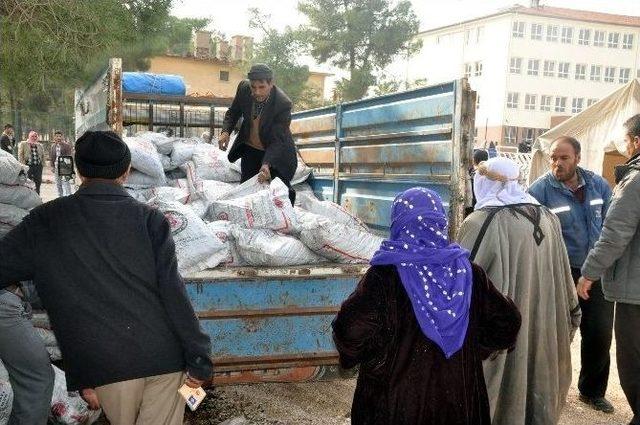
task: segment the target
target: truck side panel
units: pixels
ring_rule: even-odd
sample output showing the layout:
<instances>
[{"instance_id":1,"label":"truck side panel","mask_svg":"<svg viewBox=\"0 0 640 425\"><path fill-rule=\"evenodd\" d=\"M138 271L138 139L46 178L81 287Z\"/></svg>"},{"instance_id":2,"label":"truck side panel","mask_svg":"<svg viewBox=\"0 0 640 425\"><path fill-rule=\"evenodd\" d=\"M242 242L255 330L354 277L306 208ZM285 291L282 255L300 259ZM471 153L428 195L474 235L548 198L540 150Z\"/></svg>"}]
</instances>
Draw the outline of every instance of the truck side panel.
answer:
<instances>
[{"instance_id":1,"label":"truck side panel","mask_svg":"<svg viewBox=\"0 0 640 425\"><path fill-rule=\"evenodd\" d=\"M338 359L331 337L331 323L343 300L347 298L366 269L366 265L322 265L309 267L283 268L259 268L260 276L256 276L251 268L237 268L219 269L203 272L186 279L187 293L196 311L203 329L211 338L216 375L214 379L217 384L249 382L316 379L321 376L327 378L327 372L338 373Z\"/></svg>"},{"instance_id":2,"label":"truck side panel","mask_svg":"<svg viewBox=\"0 0 640 425\"><path fill-rule=\"evenodd\" d=\"M475 93L470 90L465 79L406 92L352 102L331 107L297 113L293 115L292 130L302 157L308 165L314 168L312 187L318 197L339 203L360 217L377 232L385 233L388 228L390 207L394 197L402 191L414 186L428 187L439 193L449 208L453 231L461 222L465 188L469 177L460 170L466 168L471 151L470 132L473 127L473 109L469 106L475 102Z\"/></svg>"}]
</instances>

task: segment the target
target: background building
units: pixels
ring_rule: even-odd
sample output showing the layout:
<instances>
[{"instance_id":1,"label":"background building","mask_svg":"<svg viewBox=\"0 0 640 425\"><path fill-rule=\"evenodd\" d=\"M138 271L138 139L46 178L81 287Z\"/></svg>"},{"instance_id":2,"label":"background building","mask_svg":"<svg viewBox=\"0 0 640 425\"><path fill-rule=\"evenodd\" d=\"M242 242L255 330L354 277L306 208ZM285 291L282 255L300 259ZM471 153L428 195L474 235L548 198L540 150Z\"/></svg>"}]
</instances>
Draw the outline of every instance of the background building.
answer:
<instances>
[{"instance_id":1,"label":"background building","mask_svg":"<svg viewBox=\"0 0 640 425\"><path fill-rule=\"evenodd\" d=\"M194 33L193 40L193 54L185 56L167 54L151 58L148 72L162 74L175 74L183 77L187 86L187 95L193 96L234 97L239 82L245 78L253 52L253 39L247 36L237 35L232 37L230 42L217 35L208 31L199 31ZM324 97L326 93L326 79L333 74L317 71L310 71L307 85L315 88L320 95Z\"/></svg>"},{"instance_id":2,"label":"background building","mask_svg":"<svg viewBox=\"0 0 640 425\"><path fill-rule=\"evenodd\" d=\"M466 76L478 94L476 121L476 145L483 146L493 140L503 146L515 147L522 142L531 143L541 133L570 116L577 113L635 77L640 77L640 17L618 15L543 6L533 0L531 7L517 6L486 16L426 31L416 35L424 42L421 51L408 59L401 69L391 70L409 81L425 79L429 85Z\"/></svg>"}]
</instances>

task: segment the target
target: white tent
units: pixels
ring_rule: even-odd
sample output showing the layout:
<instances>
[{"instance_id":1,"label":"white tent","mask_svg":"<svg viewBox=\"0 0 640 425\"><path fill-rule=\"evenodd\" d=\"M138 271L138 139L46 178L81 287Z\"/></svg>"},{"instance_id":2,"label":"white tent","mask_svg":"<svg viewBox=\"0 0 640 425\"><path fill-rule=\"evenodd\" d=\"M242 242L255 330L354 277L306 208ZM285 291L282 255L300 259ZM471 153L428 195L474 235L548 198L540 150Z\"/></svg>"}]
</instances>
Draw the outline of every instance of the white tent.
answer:
<instances>
[{"instance_id":1,"label":"white tent","mask_svg":"<svg viewBox=\"0 0 640 425\"><path fill-rule=\"evenodd\" d=\"M536 141L533 148L533 157L528 179L530 183L548 170L548 155L550 146L555 139L563 135L575 137L582 144L581 166L602 175L605 152L618 150L622 154L626 155L624 144L623 123L633 115L640 113L640 79L635 79L576 115L544 133Z\"/></svg>"}]
</instances>

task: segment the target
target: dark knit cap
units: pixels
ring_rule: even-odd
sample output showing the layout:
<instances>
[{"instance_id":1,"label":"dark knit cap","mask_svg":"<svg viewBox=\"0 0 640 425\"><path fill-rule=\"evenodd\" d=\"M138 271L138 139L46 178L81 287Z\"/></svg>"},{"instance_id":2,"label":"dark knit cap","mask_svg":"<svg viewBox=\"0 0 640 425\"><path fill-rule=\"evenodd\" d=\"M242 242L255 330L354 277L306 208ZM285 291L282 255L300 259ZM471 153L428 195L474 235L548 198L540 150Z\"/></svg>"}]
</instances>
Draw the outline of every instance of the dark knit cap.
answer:
<instances>
[{"instance_id":1,"label":"dark knit cap","mask_svg":"<svg viewBox=\"0 0 640 425\"><path fill-rule=\"evenodd\" d=\"M85 177L90 178L116 179L123 175L128 169L131 161L131 154L128 147L117 134L111 131L87 131L76 141L75 148L75 160L79 174Z\"/></svg>"},{"instance_id":2,"label":"dark knit cap","mask_svg":"<svg viewBox=\"0 0 640 425\"><path fill-rule=\"evenodd\" d=\"M273 79L273 72L269 66L265 64L256 64L251 67L247 77L251 80L264 80Z\"/></svg>"}]
</instances>

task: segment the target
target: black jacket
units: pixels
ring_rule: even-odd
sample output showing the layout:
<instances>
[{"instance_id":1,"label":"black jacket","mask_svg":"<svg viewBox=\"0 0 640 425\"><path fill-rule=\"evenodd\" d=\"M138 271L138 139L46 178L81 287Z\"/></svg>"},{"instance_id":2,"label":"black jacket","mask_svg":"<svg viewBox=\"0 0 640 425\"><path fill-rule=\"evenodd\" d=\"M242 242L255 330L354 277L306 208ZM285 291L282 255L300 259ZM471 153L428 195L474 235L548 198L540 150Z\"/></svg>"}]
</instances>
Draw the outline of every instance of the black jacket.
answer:
<instances>
[{"instance_id":1,"label":"black jacket","mask_svg":"<svg viewBox=\"0 0 640 425\"><path fill-rule=\"evenodd\" d=\"M50 319L62 352L69 391L94 387L127 380L186 370L195 377L206 379L212 375L210 338L202 332L178 271L174 245L169 224L161 212L136 201L120 186L107 183L93 183L82 187L73 195L56 199L32 210L22 223L0 240L0 288L17 281L33 279Z\"/></svg>"},{"instance_id":2,"label":"black jacket","mask_svg":"<svg viewBox=\"0 0 640 425\"><path fill-rule=\"evenodd\" d=\"M5 151L9 153L13 154L13 143L11 139L5 134L1 134L0 137L0 148Z\"/></svg>"},{"instance_id":3,"label":"black jacket","mask_svg":"<svg viewBox=\"0 0 640 425\"><path fill-rule=\"evenodd\" d=\"M280 174L283 178L289 181L293 178L297 165L297 156L294 141L290 130L292 102L283 91L274 85L267 103L262 113L259 132L260 138L265 146L265 154L263 162L268 164ZM225 114L222 131L231 134L239 119L243 117L242 124L237 138L230 150L228 156L229 160L233 162L242 157L245 145L249 139L253 99L249 80L243 80L238 86L236 94L232 104Z\"/></svg>"}]
</instances>

